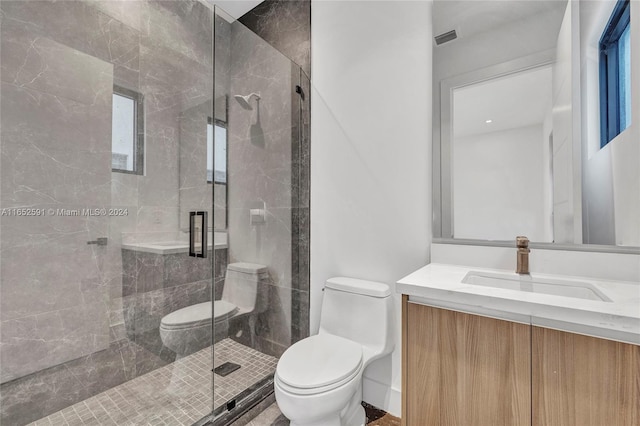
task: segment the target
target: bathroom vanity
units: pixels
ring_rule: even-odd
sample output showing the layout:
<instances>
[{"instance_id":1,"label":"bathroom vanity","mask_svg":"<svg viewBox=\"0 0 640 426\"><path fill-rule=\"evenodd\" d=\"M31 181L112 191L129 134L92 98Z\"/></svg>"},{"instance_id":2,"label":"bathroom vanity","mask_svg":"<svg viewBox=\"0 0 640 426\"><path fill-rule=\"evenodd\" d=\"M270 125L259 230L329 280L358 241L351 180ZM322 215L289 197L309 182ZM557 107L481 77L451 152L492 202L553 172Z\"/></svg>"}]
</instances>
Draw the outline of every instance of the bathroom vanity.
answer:
<instances>
[{"instance_id":1,"label":"bathroom vanity","mask_svg":"<svg viewBox=\"0 0 640 426\"><path fill-rule=\"evenodd\" d=\"M608 281L538 274L520 275L507 271L438 264L430 264L397 282L396 291L402 294L402 394L402 423L409 426L448 425L553 425L572 426L631 425L640 424L640 313L637 308L640 302L640 288L637 283Z\"/></svg>"}]
</instances>

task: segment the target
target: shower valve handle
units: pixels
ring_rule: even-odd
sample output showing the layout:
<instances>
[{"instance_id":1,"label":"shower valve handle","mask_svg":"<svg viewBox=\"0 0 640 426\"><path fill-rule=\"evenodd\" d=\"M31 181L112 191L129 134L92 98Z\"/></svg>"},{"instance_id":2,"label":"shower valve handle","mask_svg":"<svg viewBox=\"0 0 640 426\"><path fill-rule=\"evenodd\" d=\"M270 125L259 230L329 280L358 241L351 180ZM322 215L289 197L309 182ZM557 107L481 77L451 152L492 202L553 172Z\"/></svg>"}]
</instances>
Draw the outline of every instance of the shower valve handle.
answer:
<instances>
[{"instance_id":1,"label":"shower valve handle","mask_svg":"<svg viewBox=\"0 0 640 426\"><path fill-rule=\"evenodd\" d=\"M108 241L107 237L100 237L95 240L86 242L89 245L93 245L106 246L108 242Z\"/></svg>"}]
</instances>

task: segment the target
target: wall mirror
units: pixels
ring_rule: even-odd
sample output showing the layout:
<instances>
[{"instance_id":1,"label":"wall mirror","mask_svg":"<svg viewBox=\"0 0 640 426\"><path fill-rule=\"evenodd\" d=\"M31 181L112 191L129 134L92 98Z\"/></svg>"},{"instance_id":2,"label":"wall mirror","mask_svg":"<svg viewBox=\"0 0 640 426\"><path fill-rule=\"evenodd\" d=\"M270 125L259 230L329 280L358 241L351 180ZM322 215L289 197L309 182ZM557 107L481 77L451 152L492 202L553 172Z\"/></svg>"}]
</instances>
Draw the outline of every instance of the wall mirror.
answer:
<instances>
[{"instance_id":1,"label":"wall mirror","mask_svg":"<svg viewBox=\"0 0 640 426\"><path fill-rule=\"evenodd\" d=\"M640 124L634 121L606 144L601 139L600 42L613 14L623 1L482 1L435 0L433 9L434 49L433 59L434 235L435 242L512 245L516 235L526 235L536 245L549 248L640 253ZM633 65L640 46L630 46L625 64ZM640 117L636 104L628 107L629 117ZM636 25L640 14L632 12L630 25Z\"/></svg>"}]
</instances>

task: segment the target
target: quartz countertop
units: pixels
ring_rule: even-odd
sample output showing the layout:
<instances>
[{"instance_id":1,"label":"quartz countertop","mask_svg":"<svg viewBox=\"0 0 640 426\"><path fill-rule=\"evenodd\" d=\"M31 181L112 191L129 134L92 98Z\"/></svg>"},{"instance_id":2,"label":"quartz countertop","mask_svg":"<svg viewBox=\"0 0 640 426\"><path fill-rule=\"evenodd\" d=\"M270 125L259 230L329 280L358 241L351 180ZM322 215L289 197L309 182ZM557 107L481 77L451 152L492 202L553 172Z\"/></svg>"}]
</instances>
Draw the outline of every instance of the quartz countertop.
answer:
<instances>
[{"instance_id":1,"label":"quartz countertop","mask_svg":"<svg viewBox=\"0 0 640 426\"><path fill-rule=\"evenodd\" d=\"M464 283L465 277L471 272L508 275L518 281L521 277L513 271L442 264L430 264L399 280L396 285L396 292L408 295L410 301L448 309L462 311L545 327L640 345L640 283L620 281L609 281L584 277L530 273L530 278L544 280L548 279L575 280L587 283L608 297L610 301L593 300L484 286Z\"/></svg>"},{"instance_id":2,"label":"quartz countertop","mask_svg":"<svg viewBox=\"0 0 640 426\"><path fill-rule=\"evenodd\" d=\"M144 242L131 241L122 243L121 248L134 251L150 253L162 255L177 254L188 253L189 249L189 242L185 240L168 240L166 241ZM208 250L216 249L216 250L228 248L227 236L226 232L219 232L217 231L208 237Z\"/></svg>"}]
</instances>

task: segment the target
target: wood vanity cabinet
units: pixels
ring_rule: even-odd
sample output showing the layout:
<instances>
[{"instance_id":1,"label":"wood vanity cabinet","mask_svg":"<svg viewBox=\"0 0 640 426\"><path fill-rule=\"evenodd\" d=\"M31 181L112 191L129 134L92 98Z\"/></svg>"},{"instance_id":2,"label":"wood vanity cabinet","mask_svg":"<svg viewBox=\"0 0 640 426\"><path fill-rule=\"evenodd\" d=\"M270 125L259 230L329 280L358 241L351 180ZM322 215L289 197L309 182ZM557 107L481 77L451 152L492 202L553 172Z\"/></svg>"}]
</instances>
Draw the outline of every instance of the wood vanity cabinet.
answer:
<instances>
[{"instance_id":1,"label":"wood vanity cabinet","mask_svg":"<svg viewBox=\"0 0 640 426\"><path fill-rule=\"evenodd\" d=\"M410 426L640 426L640 346L627 344L437 308L408 302L408 297L403 295L402 425Z\"/></svg>"},{"instance_id":2,"label":"wood vanity cabinet","mask_svg":"<svg viewBox=\"0 0 640 426\"><path fill-rule=\"evenodd\" d=\"M640 425L640 346L532 326L532 377L533 383L532 426L623 426Z\"/></svg>"},{"instance_id":3,"label":"wood vanity cabinet","mask_svg":"<svg viewBox=\"0 0 640 426\"><path fill-rule=\"evenodd\" d=\"M531 426L531 349L530 326L411 303L403 300L403 402L402 425L411 426Z\"/></svg>"}]
</instances>

